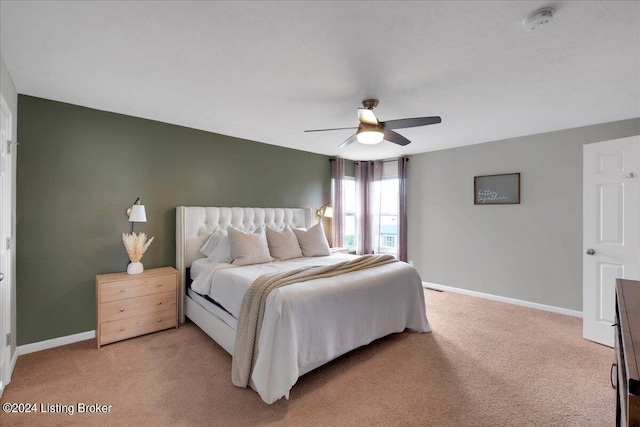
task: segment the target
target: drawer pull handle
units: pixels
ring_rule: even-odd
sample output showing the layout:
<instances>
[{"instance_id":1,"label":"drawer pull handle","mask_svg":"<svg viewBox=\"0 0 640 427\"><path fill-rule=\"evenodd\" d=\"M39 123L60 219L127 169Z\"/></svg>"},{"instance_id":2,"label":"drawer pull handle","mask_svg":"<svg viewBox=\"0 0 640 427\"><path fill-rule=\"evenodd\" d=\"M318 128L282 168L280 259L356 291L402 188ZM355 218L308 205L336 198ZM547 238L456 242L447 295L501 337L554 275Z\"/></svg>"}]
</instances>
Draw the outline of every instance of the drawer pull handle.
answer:
<instances>
[{"instance_id":1,"label":"drawer pull handle","mask_svg":"<svg viewBox=\"0 0 640 427\"><path fill-rule=\"evenodd\" d=\"M120 331L124 331L124 328L122 327L121 326Z\"/></svg>"},{"instance_id":2,"label":"drawer pull handle","mask_svg":"<svg viewBox=\"0 0 640 427\"><path fill-rule=\"evenodd\" d=\"M157 303L159 304L157 305L162 305L162 301L161 301Z\"/></svg>"},{"instance_id":3,"label":"drawer pull handle","mask_svg":"<svg viewBox=\"0 0 640 427\"><path fill-rule=\"evenodd\" d=\"M161 287L163 286L163 283L161 283L156 286Z\"/></svg>"},{"instance_id":4,"label":"drawer pull handle","mask_svg":"<svg viewBox=\"0 0 640 427\"><path fill-rule=\"evenodd\" d=\"M614 363L611 366L610 379L611 383L611 387L615 390L617 389L617 380L618 374L617 369L617 365L618 364Z\"/></svg>"},{"instance_id":5,"label":"drawer pull handle","mask_svg":"<svg viewBox=\"0 0 640 427\"><path fill-rule=\"evenodd\" d=\"M120 293L124 293L126 291L124 289L120 289Z\"/></svg>"},{"instance_id":6,"label":"drawer pull handle","mask_svg":"<svg viewBox=\"0 0 640 427\"><path fill-rule=\"evenodd\" d=\"M158 322L161 322L162 320L163 319L158 319Z\"/></svg>"},{"instance_id":7,"label":"drawer pull handle","mask_svg":"<svg viewBox=\"0 0 640 427\"><path fill-rule=\"evenodd\" d=\"M121 307L120 312L124 312L124 310L126 309L122 308Z\"/></svg>"}]
</instances>

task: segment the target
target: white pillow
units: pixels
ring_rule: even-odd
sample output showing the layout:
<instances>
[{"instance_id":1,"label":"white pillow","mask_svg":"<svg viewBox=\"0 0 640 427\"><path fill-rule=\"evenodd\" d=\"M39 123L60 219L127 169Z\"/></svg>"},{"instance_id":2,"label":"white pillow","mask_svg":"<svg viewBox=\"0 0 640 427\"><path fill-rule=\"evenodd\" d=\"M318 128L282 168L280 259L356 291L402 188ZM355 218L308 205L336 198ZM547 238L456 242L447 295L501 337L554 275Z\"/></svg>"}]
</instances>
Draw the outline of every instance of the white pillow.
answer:
<instances>
[{"instance_id":1,"label":"white pillow","mask_svg":"<svg viewBox=\"0 0 640 427\"><path fill-rule=\"evenodd\" d=\"M233 227L229 227L228 231L231 253L233 259L232 264L237 265L247 265L263 263L273 261L270 255L264 227L260 227L254 233L249 234Z\"/></svg>"},{"instance_id":2,"label":"white pillow","mask_svg":"<svg viewBox=\"0 0 640 427\"><path fill-rule=\"evenodd\" d=\"M321 223L319 223L305 231L300 229L292 229L298 240L302 253L305 257L322 256L327 256L331 255L330 249Z\"/></svg>"},{"instance_id":3,"label":"white pillow","mask_svg":"<svg viewBox=\"0 0 640 427\"><path fill-rule=\"evenodd\" d=\"M200 253L208 257L211 253L211 252L215 250L219 242L222 237L227 235L227 230L222 230L218 229L212 233L204 244L200 249Z\"/></svg>"},{"instance_id":4,"label":"white pillow","mask_svg":"<svg viewBox=\"0 0 640 427\"><path fill-rule=\"evenodd\" d=\"M266 228L266 234L269 250L272 257L280 260L284 260L302 257L302 253L296 236L290 227L286 226L282 231L278 231L269 227Z\"/></svg>"},{"instance_id":5,"label":"white pillow","mask_svg":"<svg viewBox=\"0 0 640 427\"><path fill-rule=\"evenodd\" d=\"M215 263L230 263L234 260L231 255L230 241L227 230L223 230L224 234L220 237L218 243L213 251L212 250L207 259Z\"/></svg>"}]
</instances>

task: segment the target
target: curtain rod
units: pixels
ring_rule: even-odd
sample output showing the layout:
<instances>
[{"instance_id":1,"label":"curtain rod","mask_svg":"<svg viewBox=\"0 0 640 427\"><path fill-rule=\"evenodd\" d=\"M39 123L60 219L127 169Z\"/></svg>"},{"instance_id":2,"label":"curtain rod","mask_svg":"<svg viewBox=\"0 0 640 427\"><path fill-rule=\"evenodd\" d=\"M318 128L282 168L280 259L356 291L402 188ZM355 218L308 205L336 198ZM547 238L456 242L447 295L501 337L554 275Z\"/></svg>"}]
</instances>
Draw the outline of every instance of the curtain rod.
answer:
<instances>
[{"instance_id":1,"label":"curtain rod","mask_svg":"<svg viewBox=\"0 0 640 427\"><path fill-rule=\"evenodd\" d=\"M372 162L389 162L396 161L399 159L397 158L389 158L391 159L373 160L369 160ZM347 161L353 162L354 163L358 163L363 161L352 160L344 159ZM406 157L406 161L410 161L410 158L407 156L400 156L402 157ZM336 160L336 158L330 158L329 161L331 162Z\"/></svg>"}]
</instances>

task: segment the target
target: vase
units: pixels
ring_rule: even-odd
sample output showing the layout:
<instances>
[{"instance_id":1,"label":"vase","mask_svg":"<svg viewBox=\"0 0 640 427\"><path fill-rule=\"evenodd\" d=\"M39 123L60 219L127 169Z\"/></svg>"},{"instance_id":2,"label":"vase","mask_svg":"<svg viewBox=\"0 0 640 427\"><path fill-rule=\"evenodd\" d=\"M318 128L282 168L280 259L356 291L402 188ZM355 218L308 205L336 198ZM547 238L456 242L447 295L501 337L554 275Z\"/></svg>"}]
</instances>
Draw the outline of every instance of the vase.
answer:
<instances>
[{"instance_id":1,"label":"vase","mask_svg":"<svg viewBox=\"0 0 640 427\"><path fill-rule=\"evenodd\" d=\"M128 274L139 274L143 272L144 270L143 264L140 262L130 262L130 264L128 264L127 271Z\"/></svg>"}]
</instances>

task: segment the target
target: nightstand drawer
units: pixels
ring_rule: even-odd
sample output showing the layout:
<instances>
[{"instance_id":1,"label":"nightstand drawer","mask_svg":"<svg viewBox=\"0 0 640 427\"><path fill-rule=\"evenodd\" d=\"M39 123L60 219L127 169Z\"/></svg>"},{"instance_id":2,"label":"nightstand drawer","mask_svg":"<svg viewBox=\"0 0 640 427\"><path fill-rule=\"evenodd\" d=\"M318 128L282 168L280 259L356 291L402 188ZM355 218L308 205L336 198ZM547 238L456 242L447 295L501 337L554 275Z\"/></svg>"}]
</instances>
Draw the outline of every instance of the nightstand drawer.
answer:
<instances>
[{"instance_id":1,"label":"nightstand drawer","mask_svg":"<svg viewBox=\"0 0 640 427\"><path fill-rule=\"evenodd\" d=\"M176 306L159 312L152 313L100 324L101 332L101 340L100 344L105 344L149 333L158 331L176 326Z\"/></svg>"},{"instance_id":2,"label":"nightstand drawer","mask_svg":"<svg viewBox=\"0 0 640 427\"><path fill-rule=\"evenodd\" d=\"M149 277L142 277L138 279L131 279L124 281L116 281L102 284L100 291L101 302L104 303L154 294L176 291L176 276L172 274Z\"/></svg>"},{"instance_id":3,"label":"nightstand drawer","mask_svg":"<svg viewBox=\"0 0 640 427\"><path fill-rule=\"evenodd\" d=\"M139 315L152 313L171 308L175 310L176 304L176 292L166 292L161 294L157 294L141 297L109 302L101 305L100 323L122 319Z\"/></svg>"}]
</instances>

